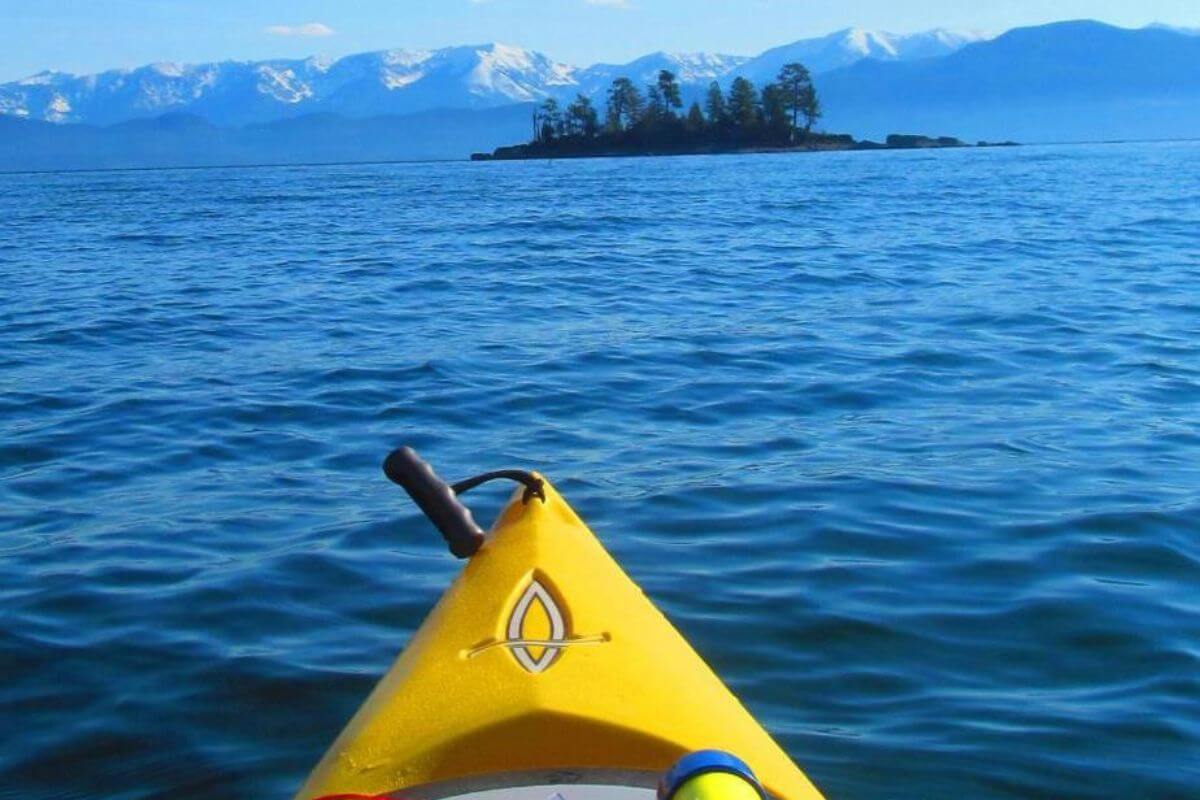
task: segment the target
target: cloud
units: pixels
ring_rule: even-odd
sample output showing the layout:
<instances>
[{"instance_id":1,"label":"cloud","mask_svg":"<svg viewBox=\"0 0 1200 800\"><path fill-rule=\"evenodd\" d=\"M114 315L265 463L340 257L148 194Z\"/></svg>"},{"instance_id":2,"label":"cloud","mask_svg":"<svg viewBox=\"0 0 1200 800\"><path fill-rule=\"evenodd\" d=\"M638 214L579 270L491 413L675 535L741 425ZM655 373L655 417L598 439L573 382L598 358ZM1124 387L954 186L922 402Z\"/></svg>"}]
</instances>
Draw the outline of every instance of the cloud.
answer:
<instances>
[{"instance_id":1,"label":"cloud","mask_svg":"<svg viewBox=\"0 0 1200 800\"><path fill-rule=\"evenodd\" d=\"M275 25L269 26L265 29L266 33L277 36L314 37L325 37L335 35L336 31L326 24L318 22L312 22L296 25Z\"/></svg>"}]
</instances>

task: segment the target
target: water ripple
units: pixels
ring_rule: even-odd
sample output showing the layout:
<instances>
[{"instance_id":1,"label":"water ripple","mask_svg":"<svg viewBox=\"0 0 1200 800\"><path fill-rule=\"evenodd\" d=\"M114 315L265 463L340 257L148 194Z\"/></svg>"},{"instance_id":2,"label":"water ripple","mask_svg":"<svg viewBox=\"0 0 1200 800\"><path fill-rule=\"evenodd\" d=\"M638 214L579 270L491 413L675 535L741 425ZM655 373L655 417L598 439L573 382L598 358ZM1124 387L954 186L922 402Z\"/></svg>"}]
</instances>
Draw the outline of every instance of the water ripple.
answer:
<instances>
[{"instance_id":1,"label":"water ripple","mask_svg":"<svg viewBox=\"0 0 1200 800\"><path fill-rule=\"evenodd\" d=\"M1196 791L1200 720L1200 304L1195 303L1200 146L1167 144L955 152L617 160L567 164L411 165L0 176L0 525L0 797L287 797L373 684L457 569L407 503L379 476L379 458L399 441L421 448L450 477L517 463L547 471L623 562L832 798L1187 797ZM473 503L486 519L503 498L484 492Z\"/></svg>"}]
</instances>

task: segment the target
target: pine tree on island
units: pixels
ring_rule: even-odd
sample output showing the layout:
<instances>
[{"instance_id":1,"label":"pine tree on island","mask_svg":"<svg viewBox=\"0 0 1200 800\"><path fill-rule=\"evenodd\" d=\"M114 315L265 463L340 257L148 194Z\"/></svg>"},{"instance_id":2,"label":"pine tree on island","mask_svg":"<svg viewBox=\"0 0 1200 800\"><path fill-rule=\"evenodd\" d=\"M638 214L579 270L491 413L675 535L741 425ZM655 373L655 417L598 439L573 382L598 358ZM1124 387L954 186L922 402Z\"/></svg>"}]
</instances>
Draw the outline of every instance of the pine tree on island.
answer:
<instances>
[{"instance_id":1,"label":"pine tree on island","mask_svg":"<svg viewBox=\"0 0 1200 800\"><path fill-rule=\"evenodd\" d=\"M617 77L606 91L603 119L590 98L580 93L564 110L553 97L542 102L533 115L534 138L530 146L538 153L573 155L606 152L712 152L741 148L774 148L803 147L814 138L813 128L820 116L820 106L811 75L801 63L789 63L782 68L776 81L759 90L747 77L734 77L726 93L715 80L701 96L688 97L686 114L684 92L674 72L661 69L652 83L640 89L629 77Z\"/></svg>"}]
</instances>

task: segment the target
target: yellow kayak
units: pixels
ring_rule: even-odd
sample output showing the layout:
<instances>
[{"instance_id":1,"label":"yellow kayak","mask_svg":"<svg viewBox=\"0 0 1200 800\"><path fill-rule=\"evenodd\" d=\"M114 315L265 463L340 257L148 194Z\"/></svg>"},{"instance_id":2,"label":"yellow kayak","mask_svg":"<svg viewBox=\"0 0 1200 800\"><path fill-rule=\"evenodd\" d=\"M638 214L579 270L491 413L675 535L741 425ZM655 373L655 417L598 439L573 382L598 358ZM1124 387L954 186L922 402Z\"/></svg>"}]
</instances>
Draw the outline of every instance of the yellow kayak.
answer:
<instances>
[{"instance_id":1,"label":"yellow kayak","mask_svg":"<svg viewBox=\"0 0 1200 800\"><path fill-rule=\"evenodd\" d=\"M782 800L818 800L822 795L610 556L568 504L540 474L514 472L494 473L448 488L406 447L390 455L384 471L404 486L467 563L382 680L312 772L296 799L368 797L570 800L636 800L654 797L654 787L665 770L686 753L710 748L733 752L752 768L769 794ZM515 478L524 484L485 537L457 497L478 483L497 477Z\"/></svg>"}]
</instances>

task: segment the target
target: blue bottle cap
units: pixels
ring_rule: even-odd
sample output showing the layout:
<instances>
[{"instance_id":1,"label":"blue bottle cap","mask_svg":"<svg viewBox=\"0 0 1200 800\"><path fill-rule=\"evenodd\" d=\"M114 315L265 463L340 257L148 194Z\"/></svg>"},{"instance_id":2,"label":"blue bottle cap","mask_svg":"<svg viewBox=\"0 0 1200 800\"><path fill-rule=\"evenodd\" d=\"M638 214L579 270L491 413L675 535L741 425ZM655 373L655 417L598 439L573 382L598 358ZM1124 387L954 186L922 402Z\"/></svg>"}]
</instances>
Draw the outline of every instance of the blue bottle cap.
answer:
<instances>
[{"instance_id":1,"label":"blue bottle cap","mask_svg":"<svg viewBox=\"0 0 1200 800\"><path fill-rule=\"evenodd\" d=\"M701 750L682 757L660 780L657 793L658 800L668 800L689 780L705 773L716 772L730 773L739 776L755 787L764 800L767 796L750 767L739 758L727 752L719 750Z\"/></svg>"}]
</instances>

